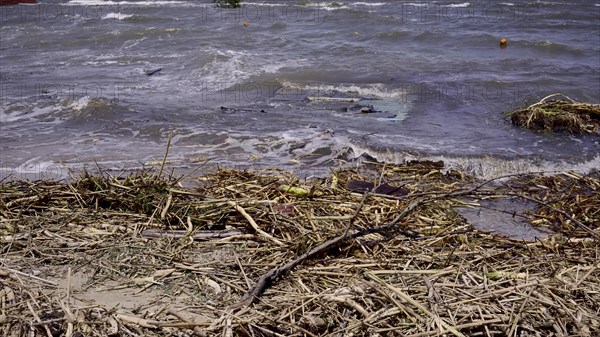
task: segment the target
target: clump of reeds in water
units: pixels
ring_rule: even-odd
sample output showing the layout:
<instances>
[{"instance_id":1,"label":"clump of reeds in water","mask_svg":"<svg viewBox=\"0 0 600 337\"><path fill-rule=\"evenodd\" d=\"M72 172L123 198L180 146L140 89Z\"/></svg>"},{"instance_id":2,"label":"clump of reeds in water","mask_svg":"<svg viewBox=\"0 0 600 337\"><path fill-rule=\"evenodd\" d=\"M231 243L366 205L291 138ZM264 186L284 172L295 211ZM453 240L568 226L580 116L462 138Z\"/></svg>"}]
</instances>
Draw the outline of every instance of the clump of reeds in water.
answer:
<instances>
[{"instance_id":1,"label":"clump of reeds in water","mask_svg":"<svg viewBox=\"0 0 600 337\"><path fill-rule=\"evenodd\" d=\"M554 94L548 96L537 102L525 108L511 112L507 115L510 117L512 124L529 129L556 132L566 131L575 134L591 134L600 135L599 131L600 123L600 104L592 104L577 102L561 94Z\"/></svg>"}]
</instances>

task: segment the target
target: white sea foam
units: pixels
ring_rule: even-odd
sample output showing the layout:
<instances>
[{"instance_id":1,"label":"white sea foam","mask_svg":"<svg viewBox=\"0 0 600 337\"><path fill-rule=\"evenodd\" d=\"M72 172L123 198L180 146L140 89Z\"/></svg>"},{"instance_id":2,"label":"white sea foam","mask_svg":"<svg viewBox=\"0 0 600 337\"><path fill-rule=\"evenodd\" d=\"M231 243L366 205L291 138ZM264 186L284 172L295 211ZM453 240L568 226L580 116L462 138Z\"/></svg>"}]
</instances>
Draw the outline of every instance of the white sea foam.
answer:
<instances>
[{"instance_id":1,"label":"white sea foam","mask_svg":"<svg viewBox=\"0 0 600 337\"><path fill-rule=\"evenodd\" d=\"M19 167L14 168L14 172L20 174L32 174L36 173L45 172L49 170L56 170L58 165L58 164L50 162L40 161L40 157L36 157L26 161L18 166Z\"/></svg>"},{"instance_id":2,"label":"white sea foam","mask_svg":"<svg viewBox=\"0 0 600 337\"><path fill-rule=\"evenodd\" d=\"M364 85L348 84L333 85L324 83L317 83L311 82L303 84L286 81L282 81L282 85L286 88L295 90L314 91L324 94L328 92L355 93L362 97L377 98L397 98L404 97L407 93L401 89L386 89L384 85L380 83L368 84Z\"/></svg>"},{"instance_id":3,"label":"white sea foam","mask_svg":"<svg viewBox=\"0 0 600 337\"><path fill-rule=\"evenodd\" d=\"M41 107L37 105L25 105L17 103L16 105L12 105L6 104L2 106L2 109L0 109L0 123L8 123L20 121L21 122L31 120L31 121L35 120L39 117L47 115L51 115L61 110L61 107L54 105L50 105Z\"/></svg>"},{"instance_id":4,"label":"white sea foam","mask_svg":"<svg viewBox=\"0 0 600 337\"><path fill-rule=\"evenodd\" d=\"M234 132L228 135L224 142L218 145L204 146L200 145L195 147L198 151L195 155L210 158L225 158L233 165L243 162L249 162L249 166L254 166L269 163L279 166L292 163L297 164L303 162L315 165L329 160L344 149L348 140L344 137L342 142L332 131L306 127L267 133L261 133L260 138L251 132ZM328 149L332 154L323 153L324 149Z\"/></svg>"},{"instance_id":5,"label":"white sea foam","mask_svg":"<svg viewBox=\"0 0 600 337\"><path fill-rule=\"evenodd\" d=\"M426 3L407 3L403 5L405 5L405 6L422 7L426 7L429 5Z\"/></svg>"},{"instance_id":6,"label":"white sea foam","mask_svg":"<svg viewBox=\"0 0 600 337\"><path fill-rule=\"evenodd\" d=\"M198 80L202 81L202 85L207 86L207 90L216 89L224 89L244 82L255 76L263 74L272 74L277 73L283 68L292 66L297 67L302 65L308 63L306 59L296 59L277 61L273 61L266 58L264 54L245 51L211 49L207 51L212 57L212 61L205 64L200 68L193 70L188 78L197 83Z\"/></svg>"},{"instance_id":7,"label":"white sea foam","mask_svg":"<svg viewBox=\"0 0 600 337\"><path fill-rule=\"evenodd\" d=\"M439 156L437 158L446 162L447 167L456 167L484 179L490 179L505 175L529 173L543 172L552 173L570 171L586 174L600 166L600 155L589 160L578 163L558 162L553 162L544 160L524 159L507 159L495 157L467 158L456 158Z\"/></svg>"},{"instance_id":8,"label":"white sea foam","mask_svg":"<svg viewBox=\"0 0 600 337\"><path fill-rule=\"evenodd\" d=\"M185 1L169 1L165 0L147 1L122 1L100 0L72 0L66 4L71 5L96 6L171 6L190 5L194 5L194 3Z\"/></svg>"},{"instance_id":9,"label":"white sea foam","mask_svg":"<svg viewBox=\"0 0 600 337\"><path fill-rule=\"evenodd\" d=\"M305 4L306 7L316 7L323 10L329 11L333 11L341 9L346 9L350 8L343 3L339 2L320 2L310 3L310 2Z\"/></svg>"},{"instance_id":10,"label":"white sea foam","mask_svg":"<svg viewBox=\"0 0 600 337\"><path fill-rule=\"evenodd\" d=\"M92 99L88 96L84 96L71 102L68 106L71 109L78 112L82 110L87 107L90 103Z\"/></svg>"},{"instance_id":11,"label":"white sea foam","mask_svg":"<svg viewBox=\"0 0 600 337\"><path fill-rule=\"evenodd\" d=\"M83 62L83 65L96 65L94 66L103 65L107 65L122 64L122 62L114 60L99 60L95 59L97 60L91 60ZM113 57L115 56L110 56Z\"/></svg>"},{"instance_id":12,"label":"white sea foam","mask_svg":"<svg viewBox=\"0 0 600 337\"><path fill-rule=\"evenodd\" d=\"M275 7L284 7L291 6L288 4L280 3L276 3L258 2L243 2L243 5L246 6L256 6Z\"/></svg>"},{"instance_id":13,"label":"white sea foam","mask_svg":"<svg viewBox=\"0 0 600 337\"><path fill-rule=\"evenodd\" d=\"M245 53L232 50L217 50L212 53L216 55L213 60L199 69L193 72L192 76L196 77L204 82L204 85L211 86L217 86L223 89L241 82L249 78L252 74L252 72L248 70L247 63L249 55Z\"/></svg>"},{"instance_id":14,"label":"white sea foam","mask_svg":"<svg viewBox=\"0 0 600 337\"><path fill-rule=\"evenodd\" d=\"M70 169L61 163L59 163L48 161L41 157L35 157L21 163L17 166L10 166L0 165L0 179L17 180L23 179L32 181L39 180L58 180L68 177Z\"/></svg>"},{"instance_id":15,"label":"white sea foam","mask_svg":"<svg viewBox=\"0 0 600 337\"><path fill-rule=\"evenodd\" d=\"M351 4L357 6L383 6L388 4L384 2L371 3L369 2L355 2Z\"/></svg>"},{"instance_id":16,"label":"white sea foam","mask_svg":"<svg viewBox=\"0 0 600 337\"><path fill-rule=\"evenodd\" d=\"M111 13L109 13L102 17L102 19L114 19L123 20L134 16L133 15L133 14L112 13Z\"/></svg>"},{"instance_id":17,"label":"white sea foam","mask_svg":"<svg viewBox=\"0 0 600 337\"><path fill-rule=\"evenodd\" d=\"M471 4L470 2L466 2L464 3L454 4L442 5L443 7L458 8L462 8L470 6Z\"/></svg>"},{"instance_id":18,"label":"white sea foam","mask_svg":"<svg viewBox=\"0 0 600 337\"><path fill-rule=\"evenodd\" d=\"M446 169L456 168L482 179L490 179L508 175L519 174L544 172L551 173L571 171L585 174L600 167L600 155L585 161L575 163L571 163L563 161L555 162L532 158L526 158L510 159L493 156L463 157L436 155L431 155L417 156L401 151L389 149L378 151L354 142L350 142L345 145L351 148L357 157L363 154L367 154L381 162L400 164L413 160L425 160L442 161L446 164Z\"/></svg>"}]
</instances>

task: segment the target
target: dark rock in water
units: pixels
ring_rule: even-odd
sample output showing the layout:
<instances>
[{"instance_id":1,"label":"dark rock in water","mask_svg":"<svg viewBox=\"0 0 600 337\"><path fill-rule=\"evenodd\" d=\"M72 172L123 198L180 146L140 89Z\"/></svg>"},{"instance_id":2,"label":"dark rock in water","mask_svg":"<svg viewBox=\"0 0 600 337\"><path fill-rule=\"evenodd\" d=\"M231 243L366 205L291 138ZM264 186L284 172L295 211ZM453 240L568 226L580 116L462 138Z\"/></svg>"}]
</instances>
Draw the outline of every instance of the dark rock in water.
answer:
<instances>
[{"instance_id":1,"label":"dark rock in water","mask_svg":"<svg viewBox=\"0 0 600 337\"><path fill-rule=\"evenodd\" d=\"M151 76L156 74L160 72L164 68L158 68L154 69L146 70L145 73L147 76Z\"/></svg>"},{"instance_id":2,"label":"dark rock in water","mask_svg":"<svg viewBox=\"0 0 600 337\"><path fill-rule=\"evenodd\" d=\"M366 153L362 153L358 158L356 158L357 160L362 161L366 161L374 163L378 163L379 161L374 157Z\"/></svg>"},{"instance_id":3,"label":"dark rock in water","mask_svg":"<svg viewBox=\"0 0 600 337\"><path fill-rule=\"evenodd\" d=\"M225 107L226 106L221 106L220 109L221 112L226 113L232 113L237 111L237 109Z\"/></svg>"},{"instance_id":4,"label":"dark rock in water","mask_svg":"<svg viewBox=\"0 0 600 337\"><path fill-rule=\"evenodd\" d=\"M362 107L360 110L361 113L372 113L376 112L373 106L372 105L368 105L370 106Z\"/></svg>"},{"instance_id":5,"label":"dark rock in water","mask_svg":"<svg viewBox=\"0 0 600 337\"><path fill-rule=\"evenodd\" d=\"M386 183L381 185L377 186L373 183L365 181L353 180L349 180L346 185L346 189L347 189L353 192L363 193L372 191L375 193L388 195L395 196L402 196L406 195L410 192L401 186L393 186Z\"/></svg>"},{"instance_id":6,"label":"dark rock in water","mask_svg":"<svg viewBox=\"0 0 600 337\"><path fill-rule=\"evenodd\" d=\"M263 109L249 109L237 108L233 108L222 106L221 105L220 110L221 112L226 113L246 112L254 112L265 113L267 112Z\"/></svg>"},{"instance_id":7,"label":"dark rock in water","mask_svg":"<svg viewBox=\"0 0 600 337\"><path fill-rule=\"evenodd\" d=\"M355 104L355 105L349 108L348 110L353 111L358 111L362 113L374 113L379 111L376 111L373 105L369 105Z\"/></svg>"}]
</instances>

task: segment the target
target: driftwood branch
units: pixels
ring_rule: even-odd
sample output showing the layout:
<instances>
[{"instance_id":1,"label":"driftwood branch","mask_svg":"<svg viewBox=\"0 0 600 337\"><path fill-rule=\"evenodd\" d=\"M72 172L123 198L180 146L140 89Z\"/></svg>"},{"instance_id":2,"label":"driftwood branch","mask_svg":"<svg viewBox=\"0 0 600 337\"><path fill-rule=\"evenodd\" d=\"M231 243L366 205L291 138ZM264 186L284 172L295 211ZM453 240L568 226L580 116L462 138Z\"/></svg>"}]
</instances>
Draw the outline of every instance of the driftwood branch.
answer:
<instances>
[{"instance_id":1,"label":"driftwood branch","mask_svg":"<svg viewBox=\"0 0 600 337\"><path fill-rule=\"evenodd\" d=\"M420 235L411 231L399 230L396 225L412 211L421 206L436 200L452 197L462 196L471 194L480 189L496 179L490 179L470 189L460 190L415 201L406 206L392 221L387 224L350 233L347 227L342 234L319 245L284 265L270 270L259 278L255 286L247 291L239 302L234 304L229 307L231 309L237 309L246 307L251 304L277 279L305 261L323 252L340 246L351 240L370 234L376 234L393 233L402 235L409 238L416 239ZM360 204L364 203L365 199L370 193L367 193ZM363 207L360 205L357 212Z\"/></svg>"},{"instance_id":2,"label":"driftwood branch","mask_svg":"<svg viewBox=\"0 0 600 337\"><path fill-rule=\"evenodd\" d=\"M416 238L420 235L410 231L402 231L395 228L399 221L416 208L427 203L440 198L441 197L434 197L414 202L409 205L394 219L388 224L376 227L366 229L350 233L346 231L341 235L325 242L315 247L293 260L280 267L274 268L263 275L259 278L255 286L246 293L239 302L230 306L230 309L236 309L243 308L253 303L272 283L276 279L285 274L303 262L323 252L340 246L349 241L369 234L380 233L387 233L393 230L396 233L412 238Z\"/></svg>"}]
</instances>

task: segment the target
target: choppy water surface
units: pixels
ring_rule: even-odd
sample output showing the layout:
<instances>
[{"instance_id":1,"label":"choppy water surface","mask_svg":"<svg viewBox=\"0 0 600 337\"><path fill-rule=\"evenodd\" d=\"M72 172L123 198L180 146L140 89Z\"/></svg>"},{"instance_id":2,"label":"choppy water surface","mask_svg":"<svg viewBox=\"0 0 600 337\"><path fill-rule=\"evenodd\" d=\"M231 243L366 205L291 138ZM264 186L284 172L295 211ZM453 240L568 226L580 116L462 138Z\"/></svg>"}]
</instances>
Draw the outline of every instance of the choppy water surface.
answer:
<instances>
[{"instance_id":1,"label":"choppy water surface","mask_svg":"<svg viewBox=\"0 0 600 337\"><path fill-rule=\"evenodd\" d=\"M524 170L575 168L584 170L599 165L599 139L585 136L549 135L518 129L507 124L502 113L559 91L576 100L600 103L600 1L528 1L354 1L318 2L300 0L246 1L243 9L217 9L208 1L185 0L169 1L39 0L40 4L0 7L0 78L1 82L0 163L4 169L33 173L59 163L70 166L96 162L112 165L133 166L162 157L169 133L174 134L170 157L189 167L208 159L215 163L297 167L333 165L367 154L381 160L400 162L408 158L441 158L484 176ZM372 107L373 113L364 113L351 99L362 99L358 104ZM498 48L501 37L509 39L508 48ZM336 100L318 100L322 96L340 98Z\"/></svg>"}]
</instances>

